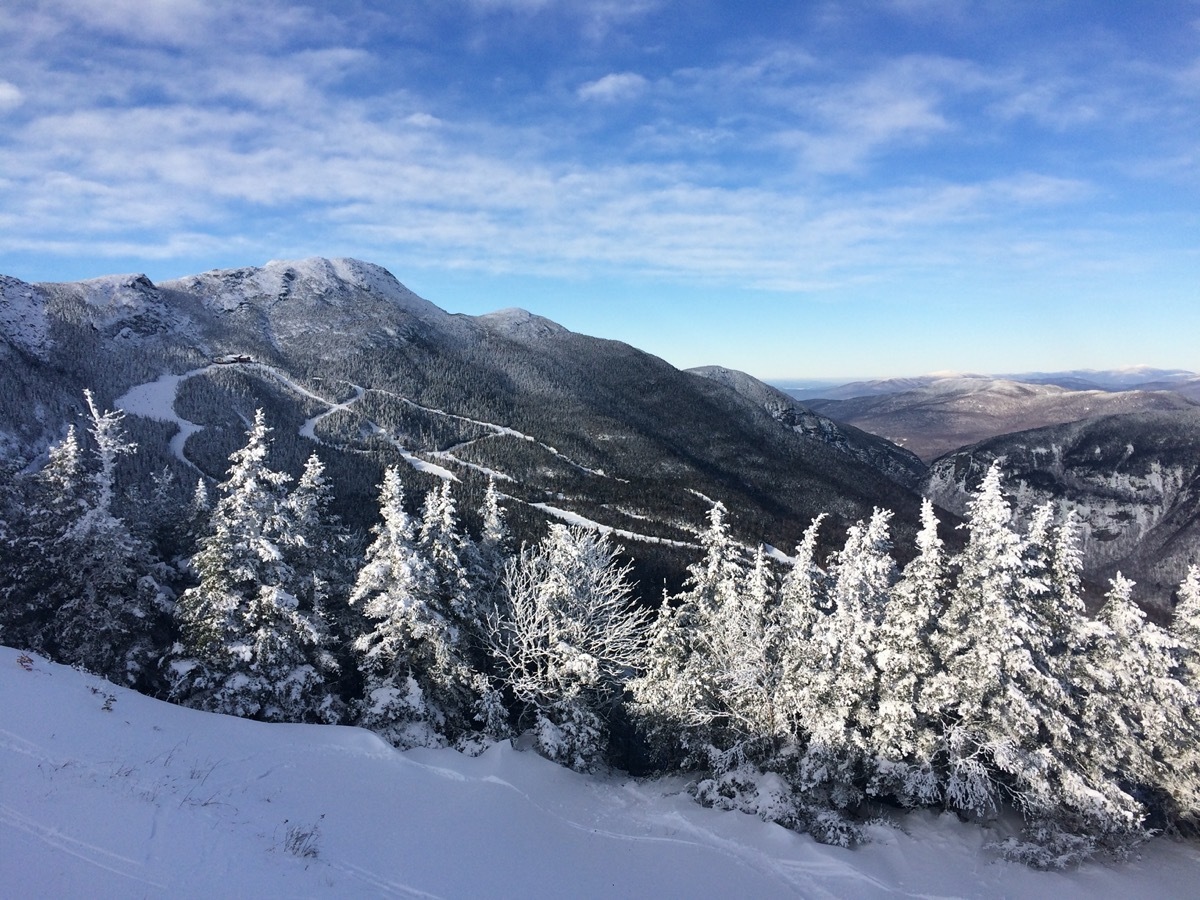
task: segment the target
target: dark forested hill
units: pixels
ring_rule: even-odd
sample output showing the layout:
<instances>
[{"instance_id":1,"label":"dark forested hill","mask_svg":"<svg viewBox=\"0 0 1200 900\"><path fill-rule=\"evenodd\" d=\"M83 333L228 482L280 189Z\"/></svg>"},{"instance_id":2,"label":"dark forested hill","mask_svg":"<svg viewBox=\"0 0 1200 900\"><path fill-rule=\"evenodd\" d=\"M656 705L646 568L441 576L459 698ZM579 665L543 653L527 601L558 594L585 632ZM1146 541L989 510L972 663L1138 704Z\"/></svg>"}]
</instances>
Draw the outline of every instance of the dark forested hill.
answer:
<instances>
[{"instance_id":1,"label":"dark forested hill","mask_svg":"<svg viewBox=\"0 0 1200 900\"><path fill-rule=\"evenodd\" d=\"M918 519L916 496L879 469L804 429L782 429L766 408L709 379L686 373L628 345L578 335L520 309L476 318L449 314L408 291L385 270L359 261L314 259L196 275L155 285L144 276L113 276L79 283L30 285L7 277L0 284L0 447L9 466L27 467L78 418L84 388L93 389L100 404L128 409L127 426L142 446L136 459L123 463L145 476L167 469L183 494L201 477L219 478L258 406L274 429L276 464L298 475L304 457L318 445L336 486L343 516L363 528L374 520L373 498L383 466L404 460L411 496L419 497L439 478L455 479L464 510L474 507L488 476L496 478L519 534L532 537L548 516L584 518L617 531L619 541L644 564L639 574L653 581L678 579L711 500L724 501L739 539L789 549L815 514L829 512L831 546L846 526L881 505L895 510L899 546L907 546ZM179 439L181 421L191 434Z\"/></svg>"}]
</instances>

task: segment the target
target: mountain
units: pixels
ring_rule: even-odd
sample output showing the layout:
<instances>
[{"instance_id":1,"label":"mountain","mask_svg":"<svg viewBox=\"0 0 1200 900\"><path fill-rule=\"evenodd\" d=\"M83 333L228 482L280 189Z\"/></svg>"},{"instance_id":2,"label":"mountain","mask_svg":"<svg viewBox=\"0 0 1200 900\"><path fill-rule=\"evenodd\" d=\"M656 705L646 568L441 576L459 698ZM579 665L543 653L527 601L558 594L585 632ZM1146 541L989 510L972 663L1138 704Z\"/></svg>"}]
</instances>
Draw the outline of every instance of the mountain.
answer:
<instances>
[{"instance_id":1,"label":"mountain","mask_svg":"<svg viewBox=\"0 0 1200 900\"><path fill-rule=\"evenodd\" d=\"M1172 411L1196 409L1198 404L1173 391L1132 391L1074 390L1050 384L1034 384L977 376L939 377L900 392L882 393L842 400L808 400L805 404L815 412L891 440L929 463L941 455L995 436L1100 416L1147 411Z\"/></svg>"},{"instance_id":2,"label":"mountain","mask_svg":"<svg viewBox=\"0 0 1200 900\"><path fill-rule=\"evenodd\" d=\"M781 425L798 433L817 439L844 454L882 472L905 487L913 488L919 484L926 472L926 466L916 455L888 441L849 425L841 425L814 412L783 391L762 382L743 372L718 366L709 366L688 369L693 373L725 385L741 396L765 409Z\"/></svg>"},{"instance_id":3,"label":"mountain","mask_svg":"<svg viewBox=\"0 0 1200 900\"><path fill-rule=\"evenodd\" d=\"M842 400L920 390L948 379L962 379L986 381L1001 380L1030 384L1047 384L1080 391L1172 390L1197 400L1196 392L1200 389L1200 374L1180 369L1159 369L1146 366L1135 366L1120 369L1102 370L1083 369L1054 372L1038 372L989 375L961 373L936 373L912 377L900 377L838 384L830 381L786 382L781 384L786 393L798 400Z\"/></svg>"},{"instance_id":4,"label":"mountain","mask_svg":"<svg viewBox=\"0 0 1200 900\"><path fill-rule=\"evenodd\" d=\"M688 374L628 345L579 335L521 309L476 317L450 314L412 293L381 267L353 260L311 259L205 273L155 284L143 275L113 276L76 283L32 284L4 278L0 344L0 453L16 468L29 465L78 418L84 388L92 389L100 405L127 409L126 426L140 444L135 482L167 467L185 497L198 477L221 478L230 452L239 447L257 406L275 429L274 465L296 474L308 454L319 447L348 522L364 529L374 522L376 487L384 465L403 464L409 499L421 497L439 479L455 480L461 511L474 509L489 476L497 480L519 537L534 538L552 516L613 531L641 563L645 593L658 596L664 579L677 582L694 553L695 534L713 500L725 502L740 540L790 549L815 514L830 513L825 539L834 547L846 527L881 505L896 511L897 546L907 545L918 520L917 495L823 437L781 427L767 410L712 380Z\"/></svg>"},{"instance_id":5,"label":"mountain","mask_svg":"<svg viewBox=\"0 0 1200 900\"><path fill-rule=\"evenodd\" d=\"M926 494L945 508L964 514L967 500L994 459L1002 459L1006 479L1018 504L1025 509L1047 501L1076 510L1080 519L1084 566L1091 577L1102 583L1119 571L1138 582L1138 598L1165 614L1169 597L1191 564L1200 563L1200 407L1105 416L995 437L942 457L932 464L925 487Z\"/></svg>"}]
</instances>

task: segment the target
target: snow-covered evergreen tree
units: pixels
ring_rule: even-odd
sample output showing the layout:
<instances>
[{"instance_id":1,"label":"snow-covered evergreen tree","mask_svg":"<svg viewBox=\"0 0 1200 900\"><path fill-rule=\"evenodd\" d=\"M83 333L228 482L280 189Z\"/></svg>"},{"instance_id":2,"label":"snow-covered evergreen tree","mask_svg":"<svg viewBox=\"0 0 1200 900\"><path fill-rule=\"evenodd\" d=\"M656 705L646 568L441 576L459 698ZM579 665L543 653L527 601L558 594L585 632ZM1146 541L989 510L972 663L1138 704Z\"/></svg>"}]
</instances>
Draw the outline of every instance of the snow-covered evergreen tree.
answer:
<instances>
[{"instance_id":1,"label":"snow-covered evergreen tree","mask_svg":"<svg viewBox=\"0 0 1200 900\"><path fill-rule=\"evenodd\" d=\"M356 573L357 563L353 547L337 516L332 511L333 491L320 458L314 452L307 460L301 477L287 499L287 508L293 523L284 544L293 574L294 590L302 610L309 614L314 624L328 635L336 633L335 623L344 620L345 594ZM323 644L334 640L323 636Z\"/></svg>"},{"instance_id":2,"label":"snow-covered evergreen tree","mask_svg":"<svg viewBox=\"0 0 1200 900\"><path fill-rule=\"evenodd\" d=\"M1173 747L1168 760L1173 770L1169 785L1176 808L1176 815L1193 829L1200 829L1200 565L1191 565L1180 588L1170 630L1178 660L1177 676L1184 689L1184 732Z\"/></svg>"},{"instance_id":3,"label":"snow-covered evergreen tree","mask_svg":"<svg viewBox=\"0 0 1200 900\"><path fill-rule=\"evenodd\" d=\"M630 685L636 699L634 710L651 744L662 760L686 767L711 764L739 741L725 730L730 726L730 711L722 689L731 663L725 638L718 623L735 609L740 600L743 567L725 521L725 506L718 502L711 509L708 528L701 534L702 559L690 567L686 591L671 602L665 602L650 630L645 674Z\"/></svg>"},{"instance_id":4,"label":"snow-covered evergreen tree","mask_svg":"<svg viewBox=\"0 0 1200 900\"><path fill-rule=\"evenodd\" d=\"M181 594L176 611L182 638L170 658L176 693L186 704L220 712L272 721L337 722L342 712L326 681L337 669L326 643L325 629L299 603L296 572L289 562L288 544L298 527L286 494L290 476L267 467L270 435L262 410L258 410L245 446L230 455L230 468L211 516L210 532L191 562L200 583Z\"/></svg>"},{"instance_id":5,"label":"snow-covered evergreen tree","mask_svg":"<svg viewBox=\"0 0 1200 900\"><path fill-rule=\"evenodd\" d=\"M483 600L470 583L469 571L476 566L474 545L460 528L450 480L446 480L426 494L416 544L430 565L434 581L434 611L445 627L437 666L428 671L427 697L438 711L444 734L453 741L478 729L479 706L486 692L485 681L481 676L487 665L487 644L486 625L489 609L482 606Z\"/></svg>"},{"instance_id":6,"label":"snow-covered evergreen tree","mask_svg":"<svg viewBox=\"0 0 1200 900\"><path fill-rule=\"evenodd\" d=\"M946 562L932 503L926 498L921 505L922 528L917 537L918 555L906 567L892 594L876 637L876 662L878 670L878 709L869 738L875 773L869 786L870 793L893 796L906 806L930 805L940 800L941 788L934 767L939 731L924 694L925 687L940 666L931 640L943 612L946 584Z\"/></svg>"},{"instance_id":7,"label":"snow-covered evergreen tree","mask_svg":"<svg viewBox=\"0 0 1200 900\"><path fill-rule=\"evenodd\" d=\"M93 465L88 468L73 426L62 443L53 446L30 499L34 507L11 548L14 570L5 581L3 603L6 638L46 653L61 662L78 665L122 683L145 685L153 653L152 632L169 597L155 576L160 574L149 544L132 533L125 521L115 513L117 459L137 450L124 434L121 411L100 411L90 391L85 391Z\"/></svg>"},{"instance_id":8,"label":"snow-covered evergreen tree","mask_svg":"<svg viewBox=\"0 0 1200 900\"><path fill-rule=\"evenodd\" d=\"M832 612L829 596L829 577L816 563L817 538L824 514L816 517L806 530L797 548L793 562L783 578L780 588L776 643L780 660L780 687L777 707L786 720L785 730L797 744L814 728L820 714L817 697L817 675L824 652L816 640L816 634L824 629L823 619Z\"/></svg>"},{"instance_id":9,"label":"snow-covered evergreen tree","mask_svg":"<svg viewBox=\"0 0 1200 900\"><path fill-rule=\"evenodd\" d=\"M625 683L640 666L647 613L632 606L627 566L619 565L616 551L604 535L555 523L539 546L524 552L507 567L504 580L508 602L505 613L494 620L492 646L501 680L521 705L540 751L548 757L582 771L597 767L608 753L609 721Z\"/></svg>"},{"instance_id":10,"label":"snow-covered evergreen tree","mask_svg":"<svg viewBox=\"0 0 1200 900\"><path fill-rule=\"evenodd\" d=\"M944 766L945 800L951 807L980 816L992 813L1010 799L1026 819L1026 840L1011 840L1003 847L1009 856L1044 868L1068 865L1093 853L1102 842L1136 833L1136 816L1128 799L1104 780L1090 777L1066 746L1072 735L1070 691L1050 669L1048 651L1052 643L1039 597L1050 592L1038 578L1039 590L1031 590L1031 551L1012 525L1013 513L1001 492L999 463L992 466L969 505L969 540L958 560L958 579L938 631L937 649L943 664L930 689L945 726L939 758Z\"/></svg>"},{"instance_id":11,"label":"snow-covered evergreen tree","mask_svg":"<svg viewBox=\"0 0 1200 900\"><path fill-rule=\"evenodd\" d=\"M487 681L468 649L468 634L463 624L469 605L470 586L459 557L463 546L448 487L434 488L427 496L419 526L405 511L403 490L398 470L386 471L380 494L381 523L375 528L376 539L368 548L350 600L374 625L355 641L367 685L358 723L377 731L399 746L434 745L458 741L485 728L490 695Z\"/></svg>"},{"instance_id":12,"label":"snow-covered evergreen tree","mask_svg":"<svg viewBox=\"0 0 1200 900\"><path fill-rule=\"evenodd\" d=\"M435 665L448 625L436 610L434 572L416 546L415 524L405 509L403 488L398 470L390 467L384 474L379 500L381 521L374 529L375 540L370 544L349 599L374 624L355 641L365 679L364 696L357 718L358 724L374 730L399 747L435 745L444 741L436 714L428 709L418 675L423 681L425 670Z\"/></svg>"},{"instance_id":13,"label":"snow-covered evergreen tree","mask_svg":"<svg viewBox=\"0 0 1200 900\"><path fill-rule=\"evenodd\" d=\"M890 511L877 509L868 523L859 522L849 529L844 549L838 553L829 570L832 613L818 620L813 634L817 663L813 673L812 710L798 784L804 795L837 808L852 807L861 797L869 756L869 737L875 715L878 674L875 658L876 634L896 577L889 533Z\"/></svg>"}]
</instances>

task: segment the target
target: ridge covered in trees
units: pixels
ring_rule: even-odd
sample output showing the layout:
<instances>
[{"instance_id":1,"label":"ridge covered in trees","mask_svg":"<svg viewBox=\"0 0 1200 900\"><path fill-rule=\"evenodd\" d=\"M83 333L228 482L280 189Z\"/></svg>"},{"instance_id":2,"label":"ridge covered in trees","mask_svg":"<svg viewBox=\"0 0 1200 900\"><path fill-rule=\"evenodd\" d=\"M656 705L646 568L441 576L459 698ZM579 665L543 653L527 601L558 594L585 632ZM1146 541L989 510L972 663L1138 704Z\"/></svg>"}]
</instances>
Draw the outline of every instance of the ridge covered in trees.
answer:
<instances>
[{"instance_id":1,"label":"ridge covered in trees","mask_svg":"<svg viewBox=\"0 0 1200 900\"><path fill-rule=\"evenodd\" d=\"M685 587L654 612L633 604L628 570L606 536L557 523L537 545L512 548L495 485L484 496L476 535L463 528L449 481L410 501L396 470L386 471L378 491L379 519L370 536L352 534L332 512L332 490L316 453L297 477L270 468L271 429L259 411L219 485L200 480L188 509L171 508L165 483L141 486L119 515L116 459L137 449L123 435L120 412L101 412L88 395L88 434L68 432L39 471L8 473L0 487L0 639L193 707L264 720L356 724L374 730L399 747L450 745L470 752L500 738L524 735L544 755L582 771L609 765L689 772L700 803L746 811L848 847L862 839L862 822L885 806L945 808L979 821L1016 809L1026 828L1000 849L1039 868L1065 866L1097 853L1123 854L1157 829L1195 830L1200 812L1200 566L1190 567L1168 628L1149 622L1131 599L1131 582L1116 576L1096 618L1083 611L1076 522L1047 506L1016 512L1003 494L1001 468L994 464L969 504L963 550L947 552L928 500L910 563L897 566L886 509L850 527L843 548L819 560L820 517L813 521L786 566L731 539L723 505L714 503Z\"/></svg>"}]
</instances>

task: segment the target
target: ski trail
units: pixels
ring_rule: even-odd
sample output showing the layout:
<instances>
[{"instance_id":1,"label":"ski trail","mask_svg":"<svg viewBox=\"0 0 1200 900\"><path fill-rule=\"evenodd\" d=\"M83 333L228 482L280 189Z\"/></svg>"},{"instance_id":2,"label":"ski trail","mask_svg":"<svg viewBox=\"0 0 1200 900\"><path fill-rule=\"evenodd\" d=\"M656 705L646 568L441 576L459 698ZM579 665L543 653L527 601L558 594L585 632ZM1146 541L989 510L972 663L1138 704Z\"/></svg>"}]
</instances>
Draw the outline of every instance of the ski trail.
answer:
<instances>
[{"instance_id":1,"label":"ski trail","mask_svg":"<svg viewBox=\"0 0 1200 900\"><path fill-rule=\"evenodd\" d=\"M179 387L183 382L197 375L208 372L214 365L210 364L181 374L164 374L154 381L133 387L114 401L114 406L130 414L175 425L178 432L170 439L169 447L173 455L187 466L200 471L186 456L184 451L187 439L205 427L184 419L175 412L174 405Z\"/></svg>"},{"instance_id":2,"label":"ski trail","mask_svg":"<svg viewBox=\"0 0 1200 900\"><path fill-rule=\"evenodd\" d=\"M344 402L332 405L325 411L311 418L304 423L299 430L299 435L315 442L321 443L320 439L315 436L315 427L323 419L337 412L346 410L365 396L365 389L358 385L351 384L355 392L355 396Z\"/></svg>"},{"instance_id":3,"label":"ski trail","mask_svg":"<svg viewBox=\"0 0 1200 900\"><path fill-rule=\"evenodd\" d=\"M552 446L545 443L532 436L521 432L510 427L447 412L438 408L424 406L410 399L383 389L373 389L374 392L384 394L421 411L489 429L497 436L509 436L535 444L580 471L597 477L610 478L602 469L592 469L571 459ZM470 441L457 445L446 452L451 452L475 442Z\"/></svg>"},{"instance_id":4,"label":"ski trail","mask_svg":"<svg viewBox=\"0 0 1200 900\"><path fill-rule=\"evenodd\" d=\"M168 886L118 866L123 864L136 870L143 868L143 864L100 847L72 837L51 826L46 826L6 805L0 803L0 823L27 834L52 847L98 868L142 884L166 890Z\"/></svg>"},{"instance_id":5,"label":"ski trail","mask_svg":"<svg viewBox=\"0 0 1200 900\"><path fill-rule=\"evenodd\" d=\"M502 494L503 499L516 500L570 524L575 525L607 535L612 535L627 540L664 545L688 549L696 549L699 545L692 543L646 535L605 525L578 514L543 503L532 503Z\"/></svg>"},{"instance_id":6,"label":"ski trail","mask_svg":"<svg viewBox=\"0 0 1200 900\"><path fill-rule=\"evenodd\" d=\"M610 478L602 469L590 468L568 457L552 446L512 428L426 406L391 391L351 384L356 394L348 400L338 402L311 391L280 369L263 362L214 363L180 374L164 374L154 381L133 387L115 401L115 405L130 414L174 424L177 429L169 444L173 456L190 467L200 471L185 455L186 440L205 427L184 419L174 411L174 402L180 385L188 379L220 367L256 371L271 378L294 393L321 404L325 409L302 424L298 432L300 436L318 443L325 443L314 434L317 423L334 413L348 409L360 401L368 391L388 396L422 412L487 429L491 434L458 444L446 451L428 451L429 456L479 472L497 480L515 481L511 476L458 458L453 452L488 437L507 436L533 443L577 470L596 477ZM371 419L367 421L373 432L385 438L414 469L446 481L459 482L458 477L447 468L417 456ZM652 541L656 539L628 534L629 539Z\"/></svg>"}]
</instances>

